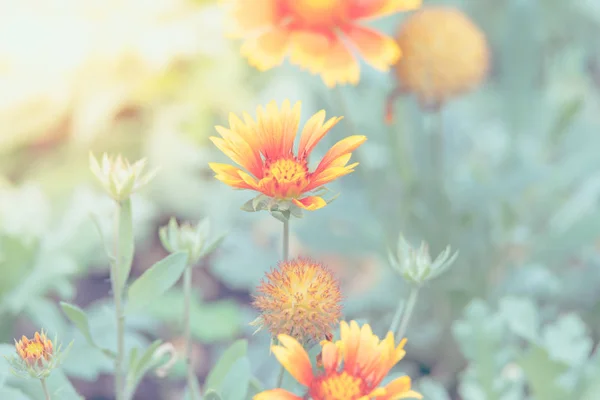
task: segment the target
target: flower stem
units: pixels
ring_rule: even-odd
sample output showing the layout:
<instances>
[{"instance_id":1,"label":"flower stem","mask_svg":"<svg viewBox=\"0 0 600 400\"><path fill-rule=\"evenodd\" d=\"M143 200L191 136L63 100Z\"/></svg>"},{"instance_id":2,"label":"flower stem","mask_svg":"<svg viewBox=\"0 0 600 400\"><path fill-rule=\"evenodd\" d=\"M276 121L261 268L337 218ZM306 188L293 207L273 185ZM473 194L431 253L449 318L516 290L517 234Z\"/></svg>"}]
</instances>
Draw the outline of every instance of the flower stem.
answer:
<instances>
[{"instance_id":1,"label":"flower stem","mask_svg":"<svg viewBox=\"0 0 600 400\"><path fill-rule=\"evenodd\" d=\"M397 337L402 338L406 333L409 321L412 315L418 296L419 292L419 288L420 287L416 286L412 288L408 298L406 308L403 314L398 333ZM396 333L395 329L393 332Z\"/></svg>"},{"instance_id":2,"label":"flower stem","mask_svg":"<svg viewBox=\"0 0 600 400\"><path fill-rule=\"evenodd\" d=\"M115 392L116 400L125 400L123 372L124 346L124 315L122 302L123 284L120 280L120 271L122 267L119 246L120 209L121 205L118 205L115 218L114 247L114 260L112 264L112 279L113 287L112 287L114 299L117 330L117 352L115 360Z\"/></svg>"},{"instance_id":3,"label":"flower stem","mask_svg":"<svg viewBox=\"0 0 600 400\"><path fill-rule=\"evenodd\" d=\"M277 379L276 388L281 388L282 386L285 369L282 365L280 368L280 371Z\"/></svg>"},{"instance_id":4,"label":"flower stem","mask_svg":"<svg viewBox=\"0 0 600 400\"><path fill-rule=\"evenodd\" d=\"M51 400L51 399L46 383L45 378L41 378L43 379L40 379L43 391L45 398L45 400Z\"/></svg>"},{"instance_id":5,"label":"flower stem","mask_svg":"<svg viewBox=\"0 0 600 400\"><path fill-rule=\"evenodd\" d=\"M190 312L192 281L192 267L189 263L186 267L184 274L184 326L185 348L185 362L187 370L187 384L191 400L196 400L195 393L192 389L195 385L195 381L196 377L192 362L192 346L190 328Z\"/></svg>"},{"instance_id":6,"label":"flower stem","mask_svg":"<svg viewBox=\"0 0 600 400\"><path fill-rule=\"evenodd\" d=\"M289 219L284 219L283 226L282 249L282 255L283 261L287 261L289 258L289 236L290 232L289 225ZM277 379L276 388L280 388L282 386L284 374L284 368L282 365Z\"/></svg>"},{"instance_id":7,"label":"flower stem","mask_svg":"<svg viewBox=\"0 0 600 400\"><path fill-rule=\"evenodd\" d=\"M389 330L390 331L395 335L397 331L399 326L402 314L405 308L405 302L403 298L401 298L396 308Z\"/></svg>"},{"instance_id":8,"label":"flower stem","mask_svg":"<svg viewBox=\"0 0 600 400\"><path fill-rule=\"evenodd\" d=\"M289 219L285 219L283 223L283 230L282 251L282 256L284 261L287 261L289 257Z\"/></svg>"}]
</instances>

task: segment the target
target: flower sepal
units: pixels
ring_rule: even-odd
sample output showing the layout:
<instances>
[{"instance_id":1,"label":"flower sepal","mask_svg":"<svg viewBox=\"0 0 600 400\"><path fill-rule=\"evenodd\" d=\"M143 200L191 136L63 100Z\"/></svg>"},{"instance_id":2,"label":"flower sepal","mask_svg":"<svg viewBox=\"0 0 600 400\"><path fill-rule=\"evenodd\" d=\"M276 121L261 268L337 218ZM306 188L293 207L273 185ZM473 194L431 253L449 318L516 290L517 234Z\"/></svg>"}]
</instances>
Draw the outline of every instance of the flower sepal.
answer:
<instances>
[{"instance_id":1,"label":"flower sepal","mask_svg":"<svg viewBox=\"0 0 600 400\"><path fill-rule=\"evenodd\" d=\"M296 218L303 218L303 210L291 201L293 200L272 198L263 194L261 194L246 202L240 209L247 212L267 211L275 218L283 222L289 220L292 216Z\"/></svg>"},{"instance_id":2,"label":"flower sepal","mask_svg":"<svg viewBox=\"0 0 600 400\"><path fill-rule=\"evenodd\" d=\"M48 377L54 369L59 367L68 353L73 343L72 341L64 350L60 343L55 349L52 343L58 343L56 335L53 342L46 338L46 334L42 331L41 334L36 333L33 339L28 339L24 336L18 343L15 339L15 346L18 354L9 357L5 357L10 367L11 372L15 375L23 378L44 379Z\"/></svg>"}]
</instances>

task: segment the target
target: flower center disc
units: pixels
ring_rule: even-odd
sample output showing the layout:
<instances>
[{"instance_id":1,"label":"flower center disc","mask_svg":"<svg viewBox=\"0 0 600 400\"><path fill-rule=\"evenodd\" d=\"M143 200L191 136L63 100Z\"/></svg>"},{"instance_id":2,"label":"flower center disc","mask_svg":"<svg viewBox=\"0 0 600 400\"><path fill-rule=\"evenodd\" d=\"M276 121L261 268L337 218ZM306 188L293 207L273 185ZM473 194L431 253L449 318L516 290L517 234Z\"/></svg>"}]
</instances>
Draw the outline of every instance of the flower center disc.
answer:
<instances>
[{"instance_id":1,"label":"flower center disc","mask_svg":"<svg viewBox=\"0 0 600 400\"><path fill-rule=\"evenodd\" d=\"M35 358L40 358L44 352L44 348L42 344L35 342L31 342L26 348L26 353Z\"/></svg>"},{"instance_id":2,"label":"flower center disc","mask_svg":"<svg viewBox=\"0 0 600 400\"><path fill-rule=\"evenodd\" d=\"M287 0L287 7L295 17L310 25L333 25L343 17L345 9L343 0Z\"/></svg>"},{"instance_id":3,"label":"flower center disc","mask_svg":"<svg viewBox=\"0 0 600 400\"><path fill-rule=\"evenodd\" d=\"M272 196L278 198L295 198L300 195L308 183L308 171L305 163L301 163L294 159L280 159L271 163L267 163L263 179L261 180L260 185L269 190Z\"/></svg>"},{"instance_id":4,"label":"flower center disc","mask_svg":"<svg viewBox=\"0 0 600 400\"><path fill-rule=\"evenodd\" d=\"M312 397L316 400L355 400L359 398L363 395L363 382L360 378L352 376L343 371L341 374L337 374L324 377L316 383L310 392Z\"/></svg>"}]
</instances>

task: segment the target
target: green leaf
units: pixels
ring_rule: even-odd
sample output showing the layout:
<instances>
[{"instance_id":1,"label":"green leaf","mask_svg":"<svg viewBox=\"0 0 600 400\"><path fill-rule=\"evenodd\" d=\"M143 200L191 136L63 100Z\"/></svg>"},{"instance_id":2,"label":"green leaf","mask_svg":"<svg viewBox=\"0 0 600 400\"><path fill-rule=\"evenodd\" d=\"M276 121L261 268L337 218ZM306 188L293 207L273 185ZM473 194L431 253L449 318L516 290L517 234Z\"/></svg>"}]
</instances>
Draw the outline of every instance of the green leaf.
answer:
<instances>
[{"instance_id":1,"label":"green leaf","mask_svg":"<svg viewBox=\"0 0 600 400\"><path fill-rule=\"evenodd\" d=\"M203 398L203 400L220 400L222 399L220 395L215 391L211 389L206 392Z\"/></svg>"},{"instance_id":2,"label":"green leaf","mask_svg":"<svg viewBox=\"0 0 600 400\"><path fill-rule=\"evenodd\" d=\"M552 359L573 367L578 367L584 364L587 360L593 346L593 342L586 332L586 325L577 314L570 313L561 317L554 323L546 327L543 333L543 343L549 354Z\"/></svg>"},{"instance_id":3,"label":"green leaf","mask_svg":"<svg viewBox=\"0 0 600 400\"><path fill-rule=\"evenodd\" d=\"M126 309L126 313L138 311L152 302L156 298L164 293L174 285L180 278L186 266L188 257L187 252L180 252L172 254L157 262L140 276L137 280L133 282L129 288L128 293Z\"/></svg>"},{"instance_id":4,"label":"green leaf","mask_svg":"<svg viewBox=\"0 0 600 400\"><path fill-rule=\"evenodd\" d=\"M214 366L210 373L208 374L205 385L205 389L213 389L218 390L222 385L229 371L237 360L246 356L248 344L247 340L242 339L233 343L223 354Z\"/></svg>"},{"instance_id":5,"label":"green leaf","mask_svg":"<svg viewBox=\"0 0 600 400\"><path fill-rule=\"evenodd\" d=\"M119 240L118 244L119 256L117 262L119 290L122 292L129 277L134 254L134 242L133 225L131 205L131 199L127 199L119 205L118 230Z\"/></svg>"},{"instance_id":6,"label":"green leaf","mask_svg":"<svg viewBox=\"0 0 600 400\"><path fill-rule=\"evenodd\" d=\"M137 359L137 349L132 350L131 356L133 356L130 360L130 367L127 376L127 382L126 391L129 395L134 393L139 383L149 369L153 367L154 363L153 356L157 349L162 344L162 340L156 340L146 349L141 357L135 362L133 362L133 358Z\"/></svg>"},{"instance_id":7,"label":"green leaf","mask_svg":"<svg viewBox=\"0 0 600 400\"><path fill-rule=\"evenodd\" d=\"M528 380L532 394L538 399L549 400L561 400L571 398L569 393L558 384L558 378L566 372L568 368L565 364L551 360L548 353L541 347L535 346L525 355L520 358L517 362L523 370Z\"/></svg>"},{"instance_id":8,"label":"green leaf","mask_svg":"<svg viewBox=\"0 0 600 400\"><path fill-rule=\"evenodd\" d=\"M64 302L60 302L61 307L69 319L82 334L86 340L89 345L100 350L109 357L114 359L117 355L113 352L107 349L101 347L96 344L92 336L89 323L88 318L84 311L77 306Z\"/></svg>"},{"instance_id":9,"label":"green leaf","mask_svg":"<svg viewBox=\"0 0 600 400\"><path fill-rule=\"evenodd\" d=\"M204 343L209 343L217 341L231 340L236 337L240 330L241 311L238 303L231 299L215 301L202 304L196 296L192 296L190 308L191 333L194 338ZM153 302L147 309L146 314L158 319L167 324L176 324L180 323L180 315L172 311L175 310L182 310L184 305L184 294L180 291L171 291L163 296L160 301Z\"/></svg>"},{"instance_id":10,"label":"green leaf","mask_svg":"<svg viewBox=\"0 0 600 400\"><path fill-rule=\"evenodd\" d=\"M537 310L534 304L529 299L509 297L506 297L501 300L499 305L500 313L503 317L508 327L516 334L532 342L536 342L538 337L539 321Z\"/></svg>"},{"instance_id":11,"label":"green leaf","mask_svg":"<svg viewBox=\"0 0 600 400\"><path fill-rule=\"evenodd\" d=\"M245 400L251 377L251 368L249 358L244 357L239 359L232 365L223 382L221 392L223 400Z\"/></svg>"}]
</instances>

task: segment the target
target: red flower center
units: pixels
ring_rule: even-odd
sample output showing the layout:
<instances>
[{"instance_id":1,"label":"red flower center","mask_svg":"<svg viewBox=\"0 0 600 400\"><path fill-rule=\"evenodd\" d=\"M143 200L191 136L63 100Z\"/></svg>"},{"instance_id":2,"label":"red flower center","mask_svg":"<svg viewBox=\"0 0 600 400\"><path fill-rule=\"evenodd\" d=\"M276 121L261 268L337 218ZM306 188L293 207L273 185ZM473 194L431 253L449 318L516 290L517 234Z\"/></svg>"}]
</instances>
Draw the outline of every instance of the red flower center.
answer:
<instances>
[{"instance_id":1,"label":"red flower center","mask_svg":"<svg viewBox=\"0 0 600 400\"><path fill-rule=\"evenodd\" d=\"M294 158L286 158L273 161L266 160L264 170L264 175L258 185L268 191L271 197L286 199L293 198L297 198L302 192L309 182L309 174L306 161L300 161Z\"/></svg>"}]
</instances>

